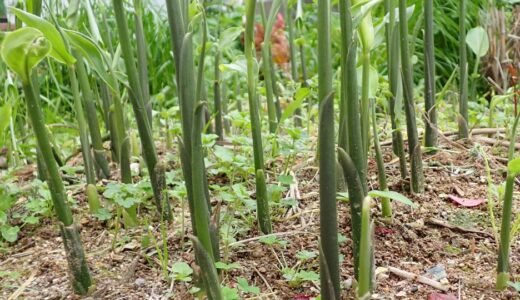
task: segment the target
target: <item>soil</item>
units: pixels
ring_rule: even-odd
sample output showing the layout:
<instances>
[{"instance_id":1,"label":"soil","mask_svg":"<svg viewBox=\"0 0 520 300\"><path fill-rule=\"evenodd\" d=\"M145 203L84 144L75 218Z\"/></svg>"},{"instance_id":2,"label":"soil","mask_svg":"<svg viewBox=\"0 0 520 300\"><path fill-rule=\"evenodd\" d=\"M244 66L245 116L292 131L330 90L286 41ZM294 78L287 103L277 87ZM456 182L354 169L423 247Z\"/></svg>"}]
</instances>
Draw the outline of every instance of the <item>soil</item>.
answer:
<instances>
[{"instance_id":1,"label":"soil","mask_svg":"<svg viewBox=\"0 0 520 300\"><path fill-rule=\"evenodd\" d=\"M431 293L447 293L458 299L520 299L520 295L512 290L497 293L494 288L497 245L493 237L487 203L474 207L462 207L450 200L447 195L476 199L487 199L487 184L484 159L470 142L455 148L451 141L434 154L424 154L425 192L419 195L412 195L406 191L408 183L400 179L398 161L390 153L391 147L384 147L387 174L390 190L403 193L420 206L416 210L394 201L394 219L392 224L382 221L379 206L374 205L372 213L375 223L375 261L377 281L373 299L426 299ZM261 295L255 299L309 299L319 294L318 282L291 284L283 278L282 266L318 271L318 257L302 262L295 257L299 250L318 251L319 216L318 171L311 159L302 157L293 169L298 185L293 191L299 194L299 208L274 215L274 233L287 242L286 246L262 244L258 239L259 234L255 229L234 237L238 240L227 252L227 263L237 262L243 267L223 273L224 283L229 286L236 286L235 278L242 277L261 289ZM130 237L112 246L115 230L88 215L86 200L79 198L80 208L74 212L81 229L81 235L96 285L95 291L87 299L192 299L191 284L179 282L171 284L164 279L155 247L141 249L140 230L121 230L118 237ZM24 229L18 241L9 247L8 252L0 254L0 272L17 272L10 276L4 276L0 285L0 299L80 299L72 293L67 276L67 266L56 220L48 220L36 227ZM338 209L339 232L347 239L339 245L343 260L341 266L341 275L345 300L352 297L352 275L349 207L347 202L340 202ZM169 231L168 244L170 263L183 260L196 270L191 245L185 235L191 231L187 217L184 221L186 228L182 235L180 223L181 207L175 206L176 220ZM443 292L429 286L391 274L386 267L393 267L419 275L425 274L426 270L439 265L446 270L447 278L443 282L450 290ZM488 153L494 184L504 183L503 150L481 146ZM511 246L511 274L520 274L520 243L517 239ZM369 165L369 189L377 189L377 174L375 164L372 160ZM152 231L159 237L159 227L155 225ZM226 182L221 178L213 178L214 182ZM446 225L433 225L435 221ZM495 215L501 215L497 207ZM520 208L516 203L515 212Z\"/></svg>"}]
</instances>

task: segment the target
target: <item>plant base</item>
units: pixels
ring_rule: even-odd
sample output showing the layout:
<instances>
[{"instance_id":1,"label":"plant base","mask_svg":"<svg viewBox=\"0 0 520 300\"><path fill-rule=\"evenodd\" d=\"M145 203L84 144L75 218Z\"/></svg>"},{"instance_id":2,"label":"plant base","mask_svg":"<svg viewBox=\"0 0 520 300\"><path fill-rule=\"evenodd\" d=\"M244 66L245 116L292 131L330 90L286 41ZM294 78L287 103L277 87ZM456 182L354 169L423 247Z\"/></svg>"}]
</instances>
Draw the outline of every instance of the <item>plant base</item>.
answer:
<instances>
[{"instance_id":1,"label":"plant base","mask_svg":"<svg viewBox=\"0 0 520 300\"><path fill-rule=\"evenodd\" d=\"M507 284L509 280L509 273L503 272L497 274L496 287L496 289L500 291L505 289L507 288Z\"/></svg>"},{"instance_id":2,"label":"plant base","mask_svg":"<svg viewBox=\"0 0 520 300\"><path fill-rule=\"evenodd\" d=\"M91 279L85 256L78 229L78 227L74 224L67 226L60 224L60 229L64 244L69 270L69 276L75 293L82 295L88 294L94 290L94 286Z\"/></svg>"}]
</instances>

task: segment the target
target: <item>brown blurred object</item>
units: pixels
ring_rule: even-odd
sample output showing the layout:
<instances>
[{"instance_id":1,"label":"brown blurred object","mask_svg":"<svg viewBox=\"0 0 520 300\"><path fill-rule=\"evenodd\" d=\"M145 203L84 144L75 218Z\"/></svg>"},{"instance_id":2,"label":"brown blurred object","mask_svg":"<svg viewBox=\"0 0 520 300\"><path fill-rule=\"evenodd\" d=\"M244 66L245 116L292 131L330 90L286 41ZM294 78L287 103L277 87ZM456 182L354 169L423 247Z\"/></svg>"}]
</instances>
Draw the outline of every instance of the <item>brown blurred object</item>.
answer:
<instances>
[{"instance_id":1,"label":"brown blurred object","mask_svg":"<svg viewBox=\"0 0 520 300\"><path fill-rule=\"evenodd\" d=\"M0 31L12 31L16 29L15 25L14 24L10 24L7 18L1 17L0 18Z\"/></svg>"},{"instance_id":2,"label":"brown blurred object","mask_svg":"<svg viewBox=\"0 0 520 300\"><path fill-rule=\"evenodd\" d=\"M512 86L518 84L518 72L520 69L520 41L518 38L520 35L520 6L518 4L512 9L510 26L507 26L504 8L490 6L486 16L488 16L486 26L490 42L490 46L488 54L483 60L483 66L485 70L486 77L493 87L495 94L503 94Z\"/></svg>"},{"instance_id":3,"label":"brown blurred object","mask_svg":"<svg viewBox=\"0 0 520 300\"><path fill-rule=\"evenodd\" d=\"M285 24L283 15L279 12L271 34L271 46L272 56L273 62L277 65L282 69L286 71L288 70L290 55L289 43L285 34ZM257 58L261 58L261 54L262 44L264 40L264 36L265 32L263 24L256 23L255 26L254 39L255 47ZM241 40L243 45L244 41L244 37L242 36Z\"/></svg>"},{"instance_id":4,"label":"brown blurred object","mask_svg":"<svg viewBox=\"0 0 520 300\"><path fill-rule=\"evenodd\" d=\"M8 149L7 147L2 147L0 150L0 169L7 169L8 167L8 163L7 159Z\"/></svg>"}]
</instances>

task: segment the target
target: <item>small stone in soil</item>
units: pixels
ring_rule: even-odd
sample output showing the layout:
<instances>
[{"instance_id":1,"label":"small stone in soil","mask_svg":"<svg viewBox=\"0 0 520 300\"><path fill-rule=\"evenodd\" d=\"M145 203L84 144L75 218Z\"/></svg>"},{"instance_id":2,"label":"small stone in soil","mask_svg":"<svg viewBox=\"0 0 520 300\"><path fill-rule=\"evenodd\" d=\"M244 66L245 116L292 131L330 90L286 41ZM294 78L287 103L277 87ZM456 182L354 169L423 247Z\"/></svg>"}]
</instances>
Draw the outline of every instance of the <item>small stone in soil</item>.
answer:
<instances>
[{"instance_id":1,"label":"small stone in soil","mask_svg":"<svg viewBox=\"0 0 520 300\"><path fill-rule=\"evenodd\" d=\"M137 278L134 282L136 286L142 286L146 283L145 279L141 278Z\"/></svg>"}]
</instances>

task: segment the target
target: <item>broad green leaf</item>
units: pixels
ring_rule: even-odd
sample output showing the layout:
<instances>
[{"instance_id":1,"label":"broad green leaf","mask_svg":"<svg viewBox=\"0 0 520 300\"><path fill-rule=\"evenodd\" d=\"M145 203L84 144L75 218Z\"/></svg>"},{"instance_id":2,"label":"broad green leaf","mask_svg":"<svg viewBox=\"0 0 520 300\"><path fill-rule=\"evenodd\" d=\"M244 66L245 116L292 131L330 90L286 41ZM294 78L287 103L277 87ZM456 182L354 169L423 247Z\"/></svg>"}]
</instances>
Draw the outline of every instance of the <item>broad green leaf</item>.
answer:
<instances>
[{"instance_id":1,"label":"broad green leaf","mask_svg":"<svg viewBox=\"0 0 520 300\"><path fill-rule=\"evenodd\" d=\"M310 89L305 87L302 87L295 93L294 100L287 106L283 112L279 122L279 124L282 124L287 118L291 117L298 108L302 105L304 100L310 93Z\"/></svg>"},{"instance_id":2,"label":"broad green leaf","mask_svg":"<svg viewBox=\"0 0 520 300\"><path fill-rule=\"evenodd\" d=\"M71 30L64 30L68 40L69 40L76 50L78 50L82 55L89 63L90 65L101 78L112 90L115 90L115 83L112 77L108 74L107 70L108 62L105 61L103 54L103 50L93 41L85 35L79 32Z\"/></svg>"},{"instance_id":3,"label":"broad green leaf","mask_svg":"<svg viewBox=\"0 0 520 300\"><path fill-rule=\"evenodd\" d=\"M62 37L59 32L54 25L47 21L35 15L26 12L17 8L11 7L11 11L21 20L26 24L31 27L36 28L41 31L51 44L52 45L52 49L49 55L54 58L60 62L65 64L70 65L74 64L76 60L69 52Z\"/></svg>"},{"instance_id":4,"label":"broad green leaf","mask_svg":"<svg viewBox=\"0 0 520 300\"><path fill-rule=\"evenodd\" d=\"M50 53L52 48L50 43L44 36L42 32L37 29L29 27L24 27L8 34L5 39L1 51L1 56L4 61L13 71L19 75L24 83L28 82L30 70L34 67Z\"/></svg>"},{"instance_id":5,"label":"broad green leaf","mask_svg":"<svg viewBox=\"0 0 520 300\"><path fill-rule=\"evenodd\" d=\"M222 72L227 71L234 71L238 72L243 75L247 75L247 64L244 56L239 56L233 63L227 64L221 64L219 67Z\"/></svg>"},{"instance_id":6,"label":"broad green leaf","mask_svg":"<svg viewBox=\"0 0 520 300\"><path fill-rule=\"evenodd\" d=\"M418 205L412 202L410 199L403 195L397 192L393 191L385 191L373 190L368 192L368 195L373 198L378 197L384 198L388 198L402 203L415 208L419 206Z\"/></svg>"},{"instance_id":7,"label":"broad green leaf","mask_svg":"<svg viewBox=\"0 0 520 300\"><path fill-rule=\"evenodd\" d=\"M520 173L520 157L519 157L512 160L508 163L508 173L509 173L513 176L515 176Z\"/></svg>"},{"instance_id":8,"label":"broad green leaf","mask_svg":"<svg viewBox=\"0 0 520 300\"><path fill-rule=\"evenodd\" d=\"M226 29L220 34L220 38L219 43L218 45L220 49L224 49L231 46L236 39L241 35L243 31L243 27L231 27Z\"/></svg>"},{"instance_id":9,"label":"broad green leaf","mask_svg":"<svg viewBox=\"0 0 520 300\"><path fill-rule=\"evenodd\" d=\"M483 27L479 27L472 28L472 29L468 31L466 38L466 42L467 44L475 54L478 58L485 56L489 49L489 39L486 31Z\"/></svg>"}]
</instances>

